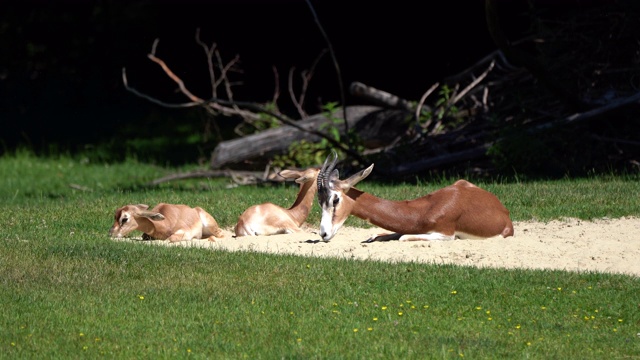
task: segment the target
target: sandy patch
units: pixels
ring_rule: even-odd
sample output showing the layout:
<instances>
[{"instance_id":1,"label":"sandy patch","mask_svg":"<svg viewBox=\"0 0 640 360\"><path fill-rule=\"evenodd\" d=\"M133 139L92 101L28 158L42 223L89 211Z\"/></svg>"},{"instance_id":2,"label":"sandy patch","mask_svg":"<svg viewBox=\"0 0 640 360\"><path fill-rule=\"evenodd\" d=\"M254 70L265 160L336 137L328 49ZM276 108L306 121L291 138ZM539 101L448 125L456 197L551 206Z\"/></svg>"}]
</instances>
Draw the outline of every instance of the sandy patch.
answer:
<instances>
[{"instance_id":1,"label":"sandy patch","mask_svg":"<svg viewBox=\"0 0 640 360\"><path fill-rule=\"evenodd\" d=\"M225 231L226 237L213 242L196 240L170 244L166 241L145 241L145 243L173 246L193 246L234 251L254 251L284 254L289 253L302 256L333 257L366 260L370 259L397 262L407 262L411 261L440 264L454 264L481 267L508 268L553 269L573 271L590 271L618 273L640 276L640 218L627 217L619 219L603 219L592 221L569 219L541 222L527 221L514 223L515 236L506 239L494 238L482 240L426 241L402 242L397 241L366 243L360 243L371 236L385 231L379 228L364 228L343 227L329 243L321 242L313 227L304 232L294 234L235 238L229 228Z\"/></svg>"}]
</instances>

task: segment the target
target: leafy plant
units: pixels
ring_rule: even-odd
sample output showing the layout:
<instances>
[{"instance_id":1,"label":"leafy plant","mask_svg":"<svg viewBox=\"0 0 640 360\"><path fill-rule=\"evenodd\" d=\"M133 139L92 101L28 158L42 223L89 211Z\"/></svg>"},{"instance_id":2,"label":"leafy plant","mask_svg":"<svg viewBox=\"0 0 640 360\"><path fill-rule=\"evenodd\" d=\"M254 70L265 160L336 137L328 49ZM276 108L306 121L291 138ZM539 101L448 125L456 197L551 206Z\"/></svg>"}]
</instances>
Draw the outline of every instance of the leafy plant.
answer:
<instances>
[{"instance_id":1,"label":"leafy plant","mask_svg":"<svg viewBox=\"0 0 640 360\"><path fill-rule=\"evenodd\" d=\"M330 150L336 149L327 138L322 138L316 143L305 140L295 141L289 146L287 154L275 156L272 162L273 166L284 167L307 167L317 165L323 162ZM341 134L340 128L344 126L342 118L335 116L335 112L339 110L339 104L336 102L327 102L322 108L325 115L329 121L320 125L319 130L324 132L332 139L338 142L345 144L347 139L352 144L360 144L359 138L353 129L349 130L348 134L344 135ZM356 145L356 151L362 151L361 146ZM340 150L336 150L340 157L344 155Z\"/></svg>"},{"instance_id":2,"label":"leafy plant","mask_svg":"<svg viewBox=\"0 0 640 360\"><path fill-rule=\"evenodd\" d=\"M417 121L417 124L426 132L434 131L435 132L440 132L446 127L455 127L463 120L457 115L459 111L458 107L452 103L452 99L455 95L456 91L448 86L446 83L439 88L438 96L431 110L423 108Z\"/></svg>"}]
</instances>

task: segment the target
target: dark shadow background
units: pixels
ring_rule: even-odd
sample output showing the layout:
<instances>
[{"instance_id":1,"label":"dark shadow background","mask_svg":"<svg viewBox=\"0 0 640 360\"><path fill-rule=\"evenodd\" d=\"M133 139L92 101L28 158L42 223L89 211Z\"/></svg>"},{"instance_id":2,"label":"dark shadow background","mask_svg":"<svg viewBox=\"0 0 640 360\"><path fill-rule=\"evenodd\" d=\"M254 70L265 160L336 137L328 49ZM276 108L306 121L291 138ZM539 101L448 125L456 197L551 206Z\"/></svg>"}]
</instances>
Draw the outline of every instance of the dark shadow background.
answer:
<instances>
[{"instance_id":1,"label":"dark shadow background","mask_svg":"<svg viewBox=\"0 0 640 360\"><path fill-rule=\"evenodd\" d=\"M175 92L177 86L146 56L156 38L160 40L157 53L185 82L191 91L205 99L211 94L204 52L193 40L198 27L205 43L216 43L226 62L239 54L243 74L231 74L238 84L234 89L235 98L242 101L265 102L271 100L275 88L273 66L280 72L280 109L292 117L297 116L286 93L286 78L290 68L307 69L327 45L307 3L303 0L235 1L105 1L10 1L0 3L0 115L2 125L0 149L3 153L23 146L41 154L92 152L99 158L110 159L133 155L155 161L161 158L170 163L194 162L198 157L206 158L217 142L214 137L203 137L202 133L209 120L202 111L165 109L140 98L123 89L120 70L126 67L130 85L167 102L184 102L188 100ZM392 2L362 2L312 1L313 6L334 48L345 86L357 80L415 102L434 82L463 70L495 48L486 29L483 0L460 0L430 3L401 0ZM307 111L314 114L324 102L340 101L337 77L329 56L325 56L317 67L307 98ZM524 8L511 6L511 26L521 26L517 20ZM223 137L232 137L232 118L222 122ZM347 98L347 104L358 103L357 99ZM160 147L170 151L157 152Z\"/></svg>"}]
</instances>

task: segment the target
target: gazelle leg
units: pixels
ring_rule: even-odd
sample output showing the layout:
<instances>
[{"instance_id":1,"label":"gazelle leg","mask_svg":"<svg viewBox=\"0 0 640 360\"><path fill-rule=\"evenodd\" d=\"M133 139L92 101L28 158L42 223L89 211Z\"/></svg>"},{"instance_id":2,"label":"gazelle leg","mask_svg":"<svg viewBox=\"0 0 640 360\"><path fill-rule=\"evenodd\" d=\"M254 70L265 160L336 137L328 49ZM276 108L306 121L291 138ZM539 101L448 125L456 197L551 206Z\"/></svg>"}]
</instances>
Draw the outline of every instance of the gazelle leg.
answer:
<instances>
[{"instance_id":1,"label":"gazelle leg","mask_svg":"<svg viewBox=\"0 0 640 360\"><path fill-rule=\"evenodd\" d=\"M194 237L191 234L182 229L180 229L167 238L170 242L178 242L186 240L190 240Z\"/></svg>"},{"instance_id":2,"label":"gazelle leg","mask_svg":"<svg viewBox=\"0 0 640 360\"><path fill-rule=\"evenodd\" d=\"M455 239L455 235L447 235L440 233L434 232L424 234L410 234L402 235L399 239L399 241L421 241L419 240L426 241L447 241Z\"/></svg>"},{"instance_id":3,"label":"gazelle leg","mask_svg":"<svg viewBox=\"0 0 640 360\"><path fill-rule=\"evenodd\" d=\"M224 235L217 222L210 214L200 207L195 207L196 211L197 211L203 226L202 230L202 234L203 238L211 238L211 236L222 238ZM216 241L215 240L208 240L210 241Z\"/></svg>"},{"instance_id":4,"label":"gazelle leg","mask_svg":"<svg viewBox=\"0 0 640 360\"><path fill-rule=\"evenodd\" d=\"M373 236L366 240L361 243L369 243L377 241L384 241L397 240L403 235L399 233L391 233L389 234L379 234L375 236Z\"/></svg>"}]
</instances>

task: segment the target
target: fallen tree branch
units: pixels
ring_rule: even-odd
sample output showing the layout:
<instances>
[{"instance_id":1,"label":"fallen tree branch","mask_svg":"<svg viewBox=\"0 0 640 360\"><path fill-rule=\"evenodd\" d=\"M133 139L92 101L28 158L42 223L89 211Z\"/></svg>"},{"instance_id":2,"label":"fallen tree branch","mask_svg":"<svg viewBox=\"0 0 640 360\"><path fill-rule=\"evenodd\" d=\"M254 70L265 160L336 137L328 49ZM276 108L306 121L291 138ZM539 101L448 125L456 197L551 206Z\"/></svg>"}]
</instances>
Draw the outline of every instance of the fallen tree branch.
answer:
<instances>
[{"instance_id":1,"label":"fallen tree branch","mask_svg":"<svg viewBox=\"0 0 640 360\"><path fill-rule=\"evenodd\" d=\"M491 147L492 143L488 142L473 148L456 152L433 157L412 162L408 162L387 168L383 171L386 175L399 176L408 175L422 172L440 166L448 166L455 163L477 159L486 155L487 150Z\"/></svg>"},{"instance_id":2,"label":"fallen tree branch","mask_svg":"<svg viewBox=\"0 0 640 360\"><path fill-rule=\"evenodd\" d=\"M226 73L231 65L235 60L225 66L221 65L223 77L214 82L214 86L224 83L227 90L228 95L231 99L227 100L218 98L214 96L207 100L205 100L191 93L186 87L182 79L175 74L164 61L155 55L159 40L155 40L152 46L152 51L147 57L152 61L159 65L163 70L173 81L177 83L182 93L192 101L187 103L177 104L167 103L139 91L133 87L129 86L125 67L122 71L122 77L123 83L126 89L136 95L156 104L169 108L184 108L198 106L207 107L212 110L228 116L233 115L241 116L244 120L251 120L255 121L260 119L260 114L268 115L278 120L282 123L290 126L298 130L303 131L327 140L333 146L343 151L357 160L362 161L362 156L352 149L348 143L346 146L330 136L318 130L306 128L287 118L283 115L267 109L254 103L236 101L232 99L232 95ZM206 48L207 55L219 53ZM345 128L348 129L348 123L345 119ZM210 67L210 74L213 72ZM209 66L213 66L211 61ZM220 57L217 61L221 62ZM346 111L342 113L346 115ZM204 44L200 42L201 46Z\"/></svg>"},{"instance_id":3,"label":"fallen tree branch","mask_svg":"<svg viewBox=\"0 0 640 360\"><path fill-rule=\"evenodd\" d=\"M397 96L376 88L364 84L360 82L353 82L350 86L350 93L355 96L365 99L377 105L393 108L397 108L412 111L413 109L408 101Z\"/></svg>"},{"instance_id":4,"label":"fallen tree branch","mask_svg":"<svg viewBox=\"0 0 640 360\"><path fill-rule=\"evenodd\" d=\"M491 61L491 62L487 69L479 76L475 79L464 89L457 95L453 98L449 104L449 106L451 106L455 104L462 98L471 90L477 86L480 82L484 80L489 73L493 68L495 64L495 61Z\"/></svg>"},{"instance_id":5,"label":"fallen tree branch","mask_svg":"<svg viewBox=\"0 0 640 360\"><path fill-rule=\"evenodd\" d=\"M640 105L640 92L625 98L618 99L610 102L606 105L589 111L574 114L557 121L553 121L539 125L532 129L532 131L536 131L545 130L559 126L563 126L572 123L576 123L606 115L612 112L621 110L630 105Z\"/></svg>"},{"instance_id":6,"label":"fallen tree branch","mask_svg":"<svg viewBox=\"0 0 640 360\"><path fill-rule=\"evenodd\" d=\"M423 108L423 105L426 100L433 92L439 85L438 81L436 83L431 86L422 96L415 110L415 120L418 121ZM423 127L426 128L430 125L431 121L430 119Z\"/></svg>"},{"instance_id":7,"label":"fallen tree branch","mask_svg":"<svg viewBox=\"0 0 640 360\"><path fill-rule=\"evenodd\" d=\"M264 158L274 154L283 154L293 142L304 140L311 142L317 142L322 138L328 139L326 135L314 130L334 123L324 114L320 113L294 123L295 127L287 125L281 127L270 129L240 138L224 141L218 144L213 152L211 160L211 167L216 169L229 164L234 164L258 158ZM352 128L364 116L382 108L371 106L351 106L335 116L339 120L346 111L348 115L348 122ZM364 164L360 153L353 154L346 148L332 138L332 146L340 149ZM343 129L339 129L340 133L344 135Z\"/></svg>"},{"instance_id":8,"label":"fallen tree branch","mask_svg":"<svg viewBox=\"0 0 640 360\"><path fill-rule=\"evenodd\" d=\"M240 177L257 179L253 183L270 181L277 182L284 181L284 178L279 177L276 173L268 173L256 171L221 170L195 170L193 171L173 174L156 179L148 183L148 185L153 186L172 181L199 178L211 178L228 177L233 179Z\"/></svg>"}]
</instances>

